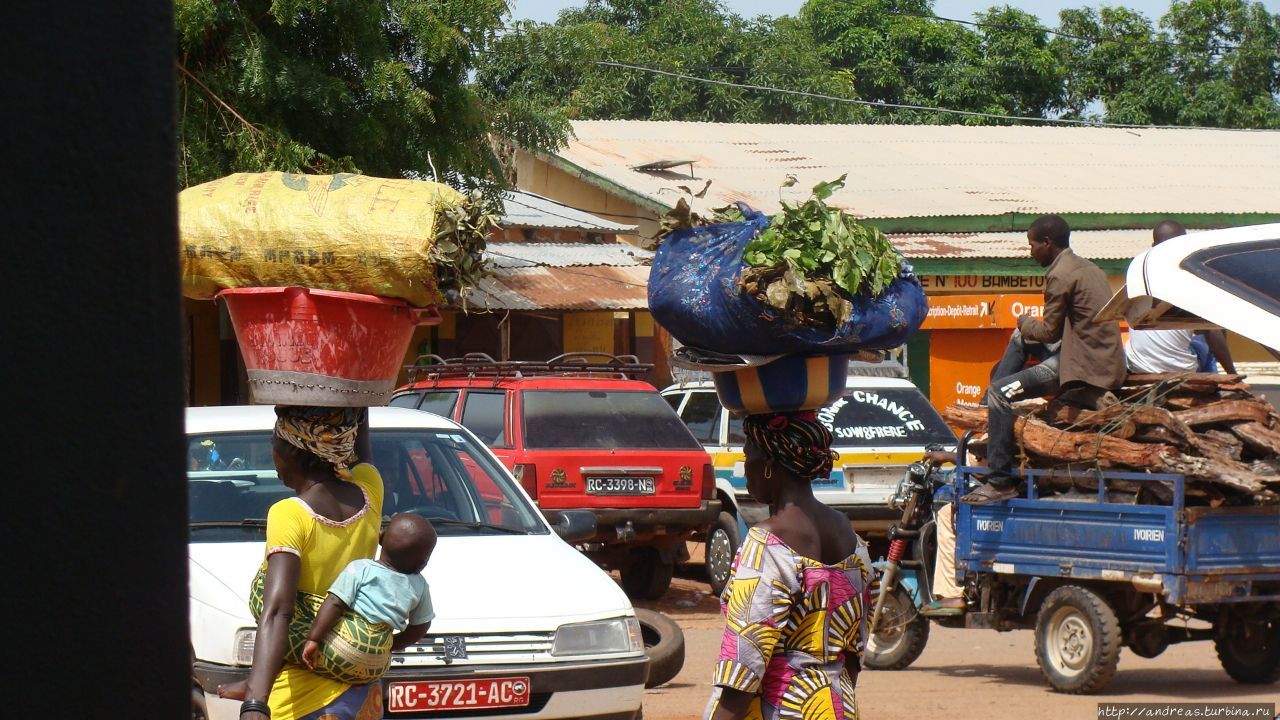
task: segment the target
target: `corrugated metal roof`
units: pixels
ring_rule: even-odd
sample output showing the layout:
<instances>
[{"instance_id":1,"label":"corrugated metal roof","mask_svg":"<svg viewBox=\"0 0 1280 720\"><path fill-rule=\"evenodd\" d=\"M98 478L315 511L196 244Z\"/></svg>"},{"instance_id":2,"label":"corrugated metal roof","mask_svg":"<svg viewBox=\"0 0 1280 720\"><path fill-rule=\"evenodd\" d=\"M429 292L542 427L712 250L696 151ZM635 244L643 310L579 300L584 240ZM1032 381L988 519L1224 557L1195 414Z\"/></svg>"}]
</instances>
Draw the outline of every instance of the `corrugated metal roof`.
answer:
<instances>
[{"instance_id":1,"label":"corrugated metal roof","mask_svg":"<svg viewBox=\"0 0 1280 720\"><path fill-rule=\"evenodd\" d=\"M1026 232L1004 233L925 233L891 234L889 239L908 259L939 259L1030 258ZM1152 233L1148 230L1111 230L1107 231L1072 231L1071 236L1071 247L1077 254L1090 259L1130 259L1152 245Z\"/></svg>"},{"instance_id":2,"label":"corrugated metal roof","mask_svg":"<svg viewBox=\"0 0 1280 720\"><path fill-rule=\"evenodd\" d=\"M468 307L497 310L639 310L647 308L647 281L650 267L637 265L629 267L592 266L586 267L544 267L496 268L493 277L487 279L467 296Z\"/></svg>"},{"instance_id":3,"label":"corrugated metal roof","mask_svg":"<svg viewBox=\"0 0 1280 720\"><path fill-rule=\"evenodd\" d=\"M539 266L561 267L602 266L622 267L648 265L652 262L654 252L619 242L601 244L583 243L541 243L491 242L487 244L486 258L496 268L513 268Z\"/></svg>"},{"instance_id":4,"label":"corrugated metal roof","mask_svg":"<svg viewBox=\"0 0 1280 720\"><path fill-rule=\"evenodd\" d=\"M488 251L495 273L467 296L468 307L493 310L647 310L647 282L653 253L620 243L603 245L563 243L489 243ZM911 260L940 259L1030 259L1025 232L1002 233L914 233L889 235L893 244ZM1151 246L1151 232L1146 230L1119 230L1111 231L1073 231L1071 246L1081 256L1093 259L1128 259Z\"/></svg>"},{"instance_id":5,"label":"corrugated metal roof","mask_svg":"<svg viewBox=\"0 0 1280 720\"><path fill-rule=\"evenodd\" d=\"M504 209L503 226L564 229L577 229L590 232L607 233L634 233L636 226L616 223L576 209L568 207L538 195L524 191L514 190L503 193Z\"/></svg>"},{"instance_id":6,"label":"corrugated metal roof","mask_svg":"<svg viewBox=\"0 0 1280 720\"><path fill-rule=\"evenodd\" d=\"M691 202L700 211L741 200L769 214L777 210L779 198L803 201L814 184L848 173L847 185L829 201L858 216L882 218L1023 213L1235 213L1280 211L1276 180L1280 175L1280 131L1162 130L1028 126L992 127L907 125L802 125L624 121L574 121L574 138L557 155L571 163L668 208L685 195L676 187L713 181L705 197ZM686 168L641 172L633 167L673 159L694 161L693 179ZM794 188L778 189L789 173L799 178Z\"/></svg>"}]
</instances>

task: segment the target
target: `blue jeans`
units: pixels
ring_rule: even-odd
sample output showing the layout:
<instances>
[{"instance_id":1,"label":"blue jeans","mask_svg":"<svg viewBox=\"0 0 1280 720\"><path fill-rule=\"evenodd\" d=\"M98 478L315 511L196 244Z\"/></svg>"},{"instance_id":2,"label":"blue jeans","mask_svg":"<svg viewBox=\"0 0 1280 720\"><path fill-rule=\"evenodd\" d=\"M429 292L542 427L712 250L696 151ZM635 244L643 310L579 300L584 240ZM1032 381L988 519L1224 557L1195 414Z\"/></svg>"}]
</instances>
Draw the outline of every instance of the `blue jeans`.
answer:
<instances>
[{"instance_id":1,"label":"blue jeans","mask_svg":"<svg viewBox=\"0 0 1280 720\"><path fill-rule=\"evenodd\" d=\"M1217 363L1211 351L1204 335L1200 334L1195 334L1191 340L1190 348L1197 358L1197 371L1204 373L1212 373L1217 372Z\"/></svg>"},{"instance_id":2,"label":"blue jeans","mask_svg":"<svg viewBox=\"0 0 1280 720\"><path fill-rule=\"evenodd\" d=\"M1060 355L1041 344L1027 343L1019 332L1015 331L1001 359L991 371L991 381L984 400L988 410L988 450L987 463L989 470L987 482L1001 489L1012 488L1016 479L1012 472L1015 445L1014 430L1015 418L1012 404L1019 401L1058 393L1059 387L1059 375ZM1031 357L1039 359L1040 363L1030 367L1025 366Z\"/></svg>"}]
</instances>

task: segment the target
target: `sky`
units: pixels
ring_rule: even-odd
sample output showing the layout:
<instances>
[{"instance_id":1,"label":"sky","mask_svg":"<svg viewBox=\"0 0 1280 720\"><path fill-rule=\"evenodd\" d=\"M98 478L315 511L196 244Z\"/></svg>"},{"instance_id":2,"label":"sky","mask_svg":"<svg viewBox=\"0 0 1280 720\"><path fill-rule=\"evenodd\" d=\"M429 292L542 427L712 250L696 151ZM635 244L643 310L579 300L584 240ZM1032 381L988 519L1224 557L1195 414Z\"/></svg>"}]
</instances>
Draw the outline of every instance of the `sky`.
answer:
<instances>
[{"instance_id":1,"label":"sky","mask_svg":"<svg viewBox=\"0 0 1280 720\"><path fill-rule=\"evenodd\" d=\"M1037 14L1045 25L1056 26L1059 9L1089 6L1118 5L1137 10L1157 22L1170 5L1169 0L1110 0L1106 2L1083 0L934 0L934 14L945 17L966 20L971 20L974 13L996 5L1009 5ZM513 18L553 22L562 8L584 5L583 0L511 0ZM730 10L742 16L793 14L803 5L803 0L723 0ZM1271 13L1280 12L1280 0L1263 0L1263 4Z\"/></svg>"}]
</instances>

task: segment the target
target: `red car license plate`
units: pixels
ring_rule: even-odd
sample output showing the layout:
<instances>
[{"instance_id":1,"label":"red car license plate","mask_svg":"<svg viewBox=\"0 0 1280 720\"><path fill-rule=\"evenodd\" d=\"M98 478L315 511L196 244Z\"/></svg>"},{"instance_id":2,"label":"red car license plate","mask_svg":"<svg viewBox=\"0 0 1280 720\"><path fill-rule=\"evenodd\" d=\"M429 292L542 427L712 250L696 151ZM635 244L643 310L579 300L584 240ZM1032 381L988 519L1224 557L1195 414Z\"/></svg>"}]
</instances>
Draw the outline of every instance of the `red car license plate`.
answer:
<instances>
[{"instance_id":1,"label":"red car license plate","mask_svg":"<svg viewBox=\"0 0 1280 720\"><path fill-rule=\"evenodd\" d=\"M516 678L480 679L404 682L391 682L388 686L387 710L391 713L445 711L488 708L523 707L530 703L530 683L527 677Z\"/></svg>"}]
</instances>

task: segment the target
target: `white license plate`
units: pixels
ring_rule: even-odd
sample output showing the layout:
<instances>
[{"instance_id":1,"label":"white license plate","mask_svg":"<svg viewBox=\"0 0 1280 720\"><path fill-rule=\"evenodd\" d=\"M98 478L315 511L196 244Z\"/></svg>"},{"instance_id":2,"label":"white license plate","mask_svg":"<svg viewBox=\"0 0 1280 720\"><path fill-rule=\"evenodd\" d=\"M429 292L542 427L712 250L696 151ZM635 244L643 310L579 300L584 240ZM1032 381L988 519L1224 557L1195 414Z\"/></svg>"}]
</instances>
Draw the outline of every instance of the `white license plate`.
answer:
<instances>
[{"instance_id":1,"label":"white license plate","mask_svg":"<svg viewBox=\"0 0 1280 720\"><path fill-rule=\"evenodd\" d=\"M598 495L653 495L656 491L655 477L587 477L587 494Z\"/></svg>"},{"instance_id":2,"label":"white license plate","mask_svg":"<svg viewBox=\"0 0 1280 720\"><path fill-rule=\"evenodd\" d=\"M387 710L391 713L450 711L489 708L523 707L529 705L531 692L529 677L510 678L456 680L450 681L421 681L389 682L387 693Z\"/></svg>"}]
</instances>

